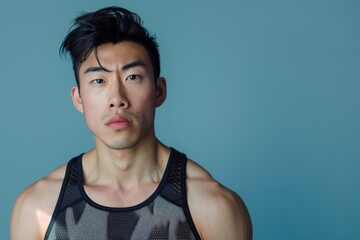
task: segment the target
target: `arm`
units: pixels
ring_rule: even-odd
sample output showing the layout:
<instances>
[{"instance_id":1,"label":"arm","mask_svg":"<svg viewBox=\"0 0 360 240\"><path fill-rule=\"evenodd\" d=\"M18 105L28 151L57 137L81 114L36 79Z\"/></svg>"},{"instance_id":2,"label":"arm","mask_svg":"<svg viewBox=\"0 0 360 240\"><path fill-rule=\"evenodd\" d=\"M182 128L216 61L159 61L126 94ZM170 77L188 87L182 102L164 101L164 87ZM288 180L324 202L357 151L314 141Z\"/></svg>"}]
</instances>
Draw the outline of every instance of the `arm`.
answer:
<instances>
[{"instance_id":1,"label":"arm","mask_svg":"<svg viewBox=\"0 0 360 240\"><path fill-rule=\"evenodd\" d=\"M240 197L234 193L227 189L223 188L218 192L216 196L210 197L206 205L206 217L204 218L206 222L202 235L206 240L213 239L244 240L248 240L252 239L252 226L250 217L247 209L244 203Z\"/></svg>"},{"instance_id":2,"label":"arm","mask_svg":"<svg viewBox=\"0 0 360 240\"><path fill-rule=\"evenodd\" d=\"M36 202L33 201L35 200L32 196L31 187L22 192L16 201L13 210L11 219L10 230L10 236L11 240L32 239L30 240L41 239L36 217L37 216L36 207Z\"/></svg>"},{"instance_id":3,"label":"arm","mask_svg":"<svg viewBox=\"0 0 360 240\"><path fill-rule=\"evenodd\" d=\"M187 187L189 208L196 227L202 239L209 240L216 240L220 239L233 240L252 240L252 225L249 213L243 201L237 194L223 186L215 180L202 168L193 162L188 162L190 163L187 169Z\"/></svg>"},{"instance_id":4,"label":"arm","mask_svg":"<svg viewBox=\"0 0 360 240\"><path fill-rule=\"evenodd\" d=\"M65 165L64 165L47 176L25 189L18 198L15 203L12 214L10 228L10 236L11 240L18 240L25 239L27 240L44 239L44 237L57 201L59 195L62 182L65 171Z\"/></svg>"}]
</instances>

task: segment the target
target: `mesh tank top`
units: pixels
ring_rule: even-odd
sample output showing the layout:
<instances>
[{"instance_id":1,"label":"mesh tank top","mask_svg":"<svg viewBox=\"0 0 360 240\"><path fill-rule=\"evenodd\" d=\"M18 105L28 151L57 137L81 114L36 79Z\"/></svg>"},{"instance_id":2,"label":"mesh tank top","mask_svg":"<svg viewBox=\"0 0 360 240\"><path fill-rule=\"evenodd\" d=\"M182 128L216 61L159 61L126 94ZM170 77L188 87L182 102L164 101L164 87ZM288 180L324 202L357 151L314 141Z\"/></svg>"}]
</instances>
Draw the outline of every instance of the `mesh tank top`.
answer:
<instances>
[{"instance_id":1,"label":"mesh tank top","mask_svg":"<svg viewBox=\"0 0 360 240\"><path fill-rule=\"evenodd\" d=\"M114 208L102 206L92 201L86 194L83 187L82 170L82 154L70 160L67 167L59 198L50 223L45 236L45 240L63 240L67 239L78 240L95 240L117 239L121 240L158 239L179 239L183 240L192 239L200 239L199 235L196 230L190 214L187 202L185 185L186 171L186 163L187 159L185 155L171 148L170 156L163 176L156 191L147 199L143 202L135 206L123 208Z\"/></svg>"}]
</instances>

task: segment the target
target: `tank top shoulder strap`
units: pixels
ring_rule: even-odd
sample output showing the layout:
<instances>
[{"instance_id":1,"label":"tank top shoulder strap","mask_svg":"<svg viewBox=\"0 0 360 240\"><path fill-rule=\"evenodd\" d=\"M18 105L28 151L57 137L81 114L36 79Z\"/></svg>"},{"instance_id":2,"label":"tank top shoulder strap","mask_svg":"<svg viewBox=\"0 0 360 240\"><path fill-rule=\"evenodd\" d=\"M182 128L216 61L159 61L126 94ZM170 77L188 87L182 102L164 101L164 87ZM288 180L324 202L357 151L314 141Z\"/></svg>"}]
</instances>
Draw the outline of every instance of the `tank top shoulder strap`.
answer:
<instances>
[{"instance_id":1,"label":"tank top shoulder strap","mask_svg":"<svg viewBox=\"0 0 360 240\"><path fill-rule=\"evenodd\" d=\"M186 155L172 148L171 147L171 151L169 159L170 168L165 185L161 192L161 196L174 204L182 207L185 203L184 198L186 198L185 179L186 181L186 162L187 158Z\"/></svg>"},{"instance_id":2,"label":"tank top shoulder strap","mask_svg":"<svg viewBox=\"0 0 360 240\"><path fill-rule=\"evenodd\" d=\"M57 203L54 210L52 217L45 236L45 239L47 239L49 232L54 224L58 216L58 214L69 206L80 200L81 200L81 194L79 188L79 184L78 186L79 181L78 177L81 176L78 171L81 171L81 165L82 153L80 155L71 159L68 163L66 169L64 178Z\"/></svg>"},{"instance_id":3,"label":"tank top shoulder strap","mask_svg":"<svg viewBox=\"0 0 360 240\"><path fill-rule=\"evenodd\" d=\"M192 218L189 207L187 199L186 180L186 174L187 156L183 153L171 148L171 153L169 158L170 170L167 177L166 183L160 194L164 198L174 204L182 208L189 225L189 226L195 237L195 239L201 239L198 233Z\"/></svg>"}]
</instances>

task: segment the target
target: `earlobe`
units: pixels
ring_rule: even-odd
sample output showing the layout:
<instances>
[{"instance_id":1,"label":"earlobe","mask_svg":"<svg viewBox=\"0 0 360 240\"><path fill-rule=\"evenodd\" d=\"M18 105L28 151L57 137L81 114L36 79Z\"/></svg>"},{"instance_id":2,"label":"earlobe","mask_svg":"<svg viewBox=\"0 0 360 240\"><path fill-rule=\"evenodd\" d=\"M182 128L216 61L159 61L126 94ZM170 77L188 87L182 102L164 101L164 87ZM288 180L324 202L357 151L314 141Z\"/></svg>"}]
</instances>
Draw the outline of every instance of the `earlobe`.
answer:
<instances>
[{"instance_id":1,"label":"earlobe","mask_svg":"<svg viewBox=\"0 0 360 240\"><path fill-rule=\"evenodd\" d=\"M72 100L75 107L79 112L83 113L83 108L82 101L79 90L79 87L72 87L71 92Z\"/></svg>"},{"instance_id":2,"label":"earlobe","mask_svg":"<svg viewBox=\"0 0 360 240\"><path fill-rule=\"evenodd\" d=\"M156 92L156 107L158 107L162 105L165 102L167 94L166 81L166 79L162 77L161 77L156 80L157 81Z\"/></svg>"}]
</instances>

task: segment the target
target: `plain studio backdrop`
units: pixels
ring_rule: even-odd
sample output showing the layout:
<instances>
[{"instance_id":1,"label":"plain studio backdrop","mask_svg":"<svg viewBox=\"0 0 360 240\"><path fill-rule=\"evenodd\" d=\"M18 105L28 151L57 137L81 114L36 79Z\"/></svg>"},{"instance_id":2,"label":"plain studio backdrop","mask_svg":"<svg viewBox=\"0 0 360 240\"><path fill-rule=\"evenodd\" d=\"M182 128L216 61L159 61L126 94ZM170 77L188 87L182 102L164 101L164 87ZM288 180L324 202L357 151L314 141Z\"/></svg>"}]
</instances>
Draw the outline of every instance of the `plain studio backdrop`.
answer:
<instances>
[{"instance_id":1,"label":"plain studio backdrop","mask_svg":"<svg viewBox=\"0 0 360 240\"><path fill-rule=\"evenodd\" d=\"M21 190L71 158L93 146L93 139L85 124L83 116L73 108L70 96L70 87L75 84L70 58L59 58L58 49L71 24L72 19L82 12L112 5L122 6L138 13L151 33L156 33L159 44L162 63L162 74L168 80L168 98L164 105L157 110L156 133L163 142L180 150L205 167L216 179L242 196L252 216L255 240L360 239L360 81L360 2L353 0L257 1L243 0L207 1L203 0L173 1L169 0L139 1L75 1L15 0L2 2L0 9L0 65L1 71L0 102L1 106L0 131L0 239L9 239L9 224L12 206Z\"/></svg>"}]
</instances>

